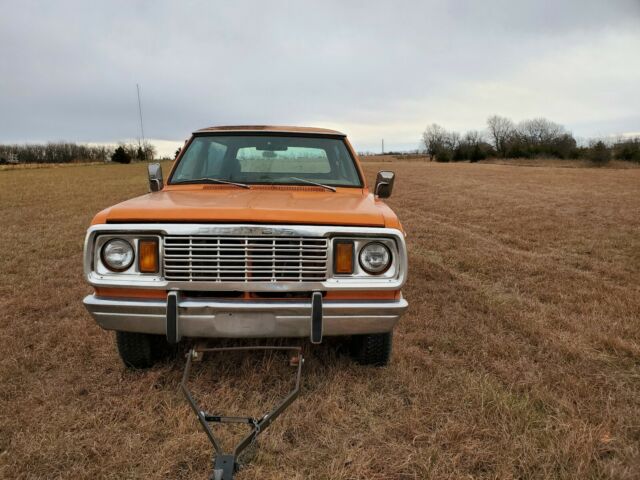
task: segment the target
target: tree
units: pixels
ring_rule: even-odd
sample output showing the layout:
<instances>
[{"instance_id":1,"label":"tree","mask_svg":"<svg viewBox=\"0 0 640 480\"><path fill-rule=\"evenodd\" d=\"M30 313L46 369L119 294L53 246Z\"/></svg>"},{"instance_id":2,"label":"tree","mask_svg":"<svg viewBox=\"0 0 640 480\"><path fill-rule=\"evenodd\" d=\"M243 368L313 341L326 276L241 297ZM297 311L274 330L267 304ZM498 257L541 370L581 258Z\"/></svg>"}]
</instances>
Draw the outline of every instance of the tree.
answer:
<instances>
[{"instance_id":1,"label":"tree","mask_svg":"<svg viewBox=\"0 0 640 480\"><path fill-rule=\"evenodd\" d=\"M611 151L603 141L598 141L591 146L590 157L591 161L597 164L603 165L609 162L611 157Z\"/></svg>"},{"instance_id":2,"label":"tree","mask_svg":"<svg viewBox=\"0 0 640 480\"><path fill-rule=\"evenodd\" d=\"M577 143L573 136L569 133L565 133L552 140L548 153L554 156L561 158L576 158L577 154Z\"/></svg>"},{"instance_id":3,"label":"tree","mask_svg":"<svg viewBox=\"0 0 640 480\"><path fill-rule=\"evenodd\" d=\"M122 145L117 147L112 156L111 159L114 162L125 164L129 164L131 161L131 156L125 149Z\"/></svg>"},{"instance_id":4,"label":"tree","mask_svg":"<svg viewBox=\"0 0 640 480\"><path fill-rule=\"evenodd\" d=\"M479 145L484 141L482 133L476 130L470 130L472 131L467 131L464 136L464 140L467 145L472 146Z\"/></svg>"},{"instance_id":5,"label":"tree","mask_svg":"<svg viewBox=\"0 0 640 480\"><path fill-rule=\"evenodd\" d=\"M155 157L157 152L156 153L156 148L151 144L147 142L146 141L143 145L143 159L148 161L152 161Z\"/></svg>"},{"instance_id":6,"label":"tree","mask_svg":"<svg viewBox=\"0 0 640 480\"><path fill-rule=\"evenodd\" d=\"M627 139L619 138L614 145L614 148L616 152L616 158L622 160L635 162L640 163L640 138L631 138Z\"/></svg>"},{"instance_id":7,"label":"tree","mask_svg":"<svg viewBox=\"0 0 640 480\"><path fill-rule=\"evenodd\" d=\"M482 133L476 130L472 130L465 133L463 141L465 156L467 158L473 163L477 162L486 158L488 146L484 141Z\"/></svg>"},{"instance_id":8,"label":"tree","mask_svg":"<svg viewBox=\"0 0 640 480\"><path fill-rule=\"evenodd\" d=\"M447 150L453 151L457 149L460 145L461 141L461 135L457 132L453 131L451 132L446 132L444 141L444 145Z\"/></svg>"},{"instance_id":9,"label":"tree","mask_svg":"<svg viewBox=\"0 0 640 480\"><path fill-rule=\"evenodd\" d=\"M548 145L566 133L564 127L561 125L550 121L544 118L533 118L535 119L525 120L519 123L517 130L518 134L530 144L541 146Z\"/></svg>"},{"instance_id":10,"label":"tree","mask_svg":"<svg viewBox=\"0 0 640 480\"><path fill-rule=\"evenodd\" d=\"M446 148L441 148L436 154L436 161L439 162L449 162L452 160L452 156L451 151Z\"/></svg>"},{"instance_id":11,"label":"tree","mask_svg":"<svg viewBox=\"0 0 640 480\"><path fill-rule=\"evenodd\" d=\"M493 115L487 119L487 125L490 136L493 142L493 145L499 155L506 157L508 143L513 135L515 129L513 123L510 119L496 115Z\"/></svg>"},{"instance_id":12,"label":"tree","mask_svg":"<svg viewBox=\"0 0 640 480\"><path fill-rule=\"evenodd\" d=\"M568 158L576 156L576 142L572 135L561 125L550 121L544 118L534 118L520 122L512 135L511 139L508 144L508 155L519 157L551 156L561 158Z\"/></svg>"},{"instance_id":13,"label":"tree","mask_svg":"<svg viewBox=\"0 0 640 480\"><path fill-rule=\"evenodd\" d=\"M448 134L444 128L434 123L426 128L422 136L424 147L431 160L433 160L433 157L438 155L439 152L444 149Z\"/></svg>"}]
</instances>

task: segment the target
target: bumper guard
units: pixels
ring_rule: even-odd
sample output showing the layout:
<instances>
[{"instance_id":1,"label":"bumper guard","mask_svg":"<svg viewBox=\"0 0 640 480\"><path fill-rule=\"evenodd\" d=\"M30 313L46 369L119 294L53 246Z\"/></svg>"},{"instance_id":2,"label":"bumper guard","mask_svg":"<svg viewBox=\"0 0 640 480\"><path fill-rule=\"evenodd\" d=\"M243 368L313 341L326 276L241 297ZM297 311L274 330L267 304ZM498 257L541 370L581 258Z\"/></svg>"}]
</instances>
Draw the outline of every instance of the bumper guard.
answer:
<instances>
[{"instance_id":1,"label":"bumper guard","mask_svg":"<svg viewBox=\"0 0 640 480\"><path fill-rule=\"evenodd\" d=\"M88 295L84 300L84 306L103 329L165 335L169 335L169 340L178 341L182 337L207 338L310 337L317 341L324 336L332 336L390 332L407 307L406 299L390 300L340 300L318 301L319 294L314 296L317 301L283 300L264 301L181 297L180 292L169 292L167 300L100 297L95 295Z\"/></svg>"}]
</instances>

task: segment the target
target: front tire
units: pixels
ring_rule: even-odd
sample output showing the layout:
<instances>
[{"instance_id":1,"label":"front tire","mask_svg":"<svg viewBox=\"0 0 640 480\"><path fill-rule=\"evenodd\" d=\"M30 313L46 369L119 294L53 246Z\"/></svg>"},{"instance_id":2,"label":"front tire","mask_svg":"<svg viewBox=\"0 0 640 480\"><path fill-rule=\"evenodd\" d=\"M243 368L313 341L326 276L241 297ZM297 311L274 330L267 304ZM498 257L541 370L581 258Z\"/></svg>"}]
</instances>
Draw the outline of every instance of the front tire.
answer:
<instances>
[{"instance_id":1,"label":"front tire","mask_svg":"<svg viewBox=\"0 0 640 480\"><path fill-rule=\"evenodd\" d=\"M131 369L144 369L149 368L157 362L166 358L171 352L171 347L168 343L165 336L131 332L116 331L116 343L119 354L125 366Z\"/></svg>"},{"instance_id":2,"label":"front tire","mask_svg":"<svg viewBox=\"0 0 640 480\"><path fill-rule=\"evenodd\" d=\"M391 356L393 335L391 331L386 333L376 334L356 335L352 337L352 354L357 363L364 365L369 365L381 367L388 365Z\"/></svg>"}]
</instances>

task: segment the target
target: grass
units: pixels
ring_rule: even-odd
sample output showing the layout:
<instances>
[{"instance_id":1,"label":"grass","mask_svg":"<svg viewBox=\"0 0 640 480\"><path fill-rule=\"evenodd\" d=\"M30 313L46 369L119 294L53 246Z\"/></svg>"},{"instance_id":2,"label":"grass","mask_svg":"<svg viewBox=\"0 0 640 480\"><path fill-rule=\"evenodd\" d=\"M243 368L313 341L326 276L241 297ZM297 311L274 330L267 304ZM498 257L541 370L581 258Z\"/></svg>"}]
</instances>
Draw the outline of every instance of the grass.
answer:
<instances>
[{"instance_id":1,"label":"grass","mask_svg":"<svg viewBox=\"0 0 640 480\"><path fill-rule=\"evenodd\" d=\"M404 291L412 306L396 330L392 365L382 369L355 366L345 354L339 341L313 348L307 343L302 395L262 437L251 463L237 475L239 479L600 478L638 478L640 460L640 170L539 168L393 161L398 178L390 203L407 229L411 274ZM84 231L95 211L146 191L145 165L98 165L86 167L0 171L0 343L0 478L207 478L210 465L209 444L178 390L183 360L179 358L146 372L129 372L120 365L111 333L100 330L85 312L80 299L91 290L82 280L81 255ZM260 415L273 390L284 390L289 373L279 357L211 358L194 371L193 389L212 410ZM365 166L369 179L390 164L368 161ZM265 380L253 372L271 363L274 368Z\"/></svg>"},{"instance_id":2,"label":"grass","mask_svg":"<svg viewBox=\"0 0 640 480\"><path fill-rule=\"evenodd\" d=\"M593 162L587 159L559 159L551 158L533 158L529 159L523 158L509 158L505 159L499 158L491 158L478 162L485 164L496 164L517 166L538 167L551 167L574 168L598 168L621 169L635 169L640 168L640 164L628 161L613 159L602 165Z\"/></svg>"},{"instance_id":3,"label":"grass","mask_svg":"<svg viewBox=\"0 0 640 480\"><path fill-rule=\"evenodd\" d=\"M505 165L527 167L545 167L568 168L592 168L615 169L636 169L640 168L640 163L613 159L605 164L600 165L586 159L562 159L550 157L538 157L534 158L489 158L479 161L480 164L490 164ZM386 154L360 157L367 163L372 162L382 163L404 161L429 162L431 161L427 155L419 154L395 155ZM467 160L461 163L469 163Z\"/></svg>"}]
</instances>

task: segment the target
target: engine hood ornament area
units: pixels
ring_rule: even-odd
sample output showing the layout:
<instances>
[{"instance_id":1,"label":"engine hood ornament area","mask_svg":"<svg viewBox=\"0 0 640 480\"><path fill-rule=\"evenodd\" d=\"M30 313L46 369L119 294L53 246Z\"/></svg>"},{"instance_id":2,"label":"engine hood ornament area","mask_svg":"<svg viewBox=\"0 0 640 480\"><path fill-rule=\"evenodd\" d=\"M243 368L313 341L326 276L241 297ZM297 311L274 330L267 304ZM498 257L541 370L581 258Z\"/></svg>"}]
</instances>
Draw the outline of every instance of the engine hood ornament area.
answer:
<instances>
[{"instance_id":1,"label":"engine hood ornament area","mask_svg":"<svg viewBox=\"0 0 640 480\"><path fill-rule=\"evenodd\" d=\"M180 386L183 393L196 416L214 449L213 464L213 471L210 477L211 480L231 480L239 467L238 458L256 439L297 397L299 393L302 368L304 361L300 347L290 346L257 346L235 347L207 348L196 346L188 353L182 380ZM189 377L193 362L201 362L205 353L219 353L242 352L242 351L263 352L282 352L290 354L289 365L295 369L295 383L293 389L278 403L274 409L260 417L225 416L220 414L212 414L202 409L195 399L188 386ZM225 453L219 440L215 435L212 428L212 423L223 424L245 424L249 427L250 431L235 447L232 453Z\"/></svg>"}]
</instances>

